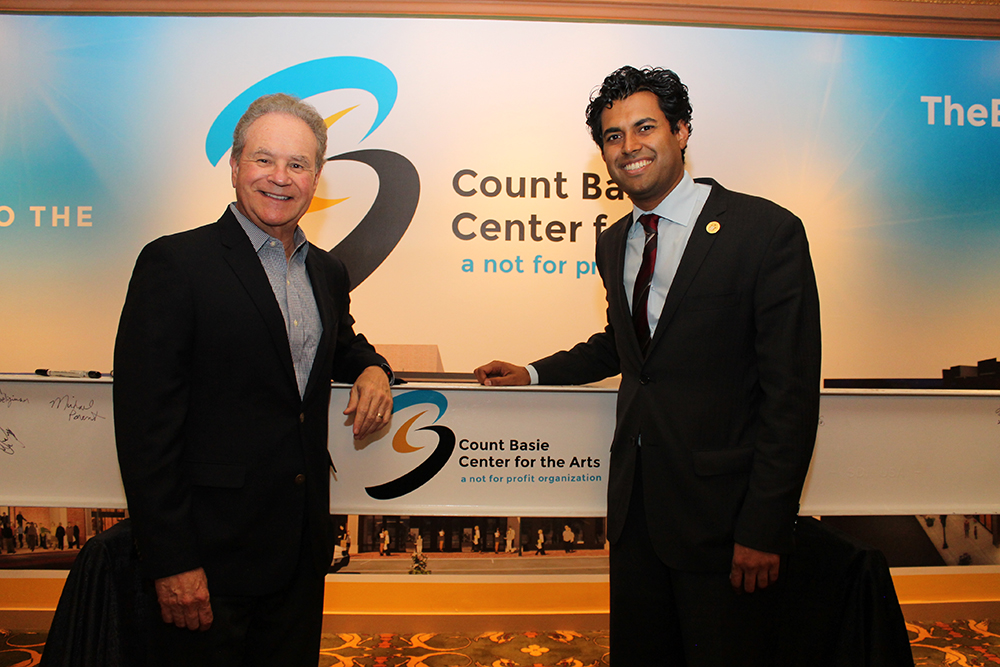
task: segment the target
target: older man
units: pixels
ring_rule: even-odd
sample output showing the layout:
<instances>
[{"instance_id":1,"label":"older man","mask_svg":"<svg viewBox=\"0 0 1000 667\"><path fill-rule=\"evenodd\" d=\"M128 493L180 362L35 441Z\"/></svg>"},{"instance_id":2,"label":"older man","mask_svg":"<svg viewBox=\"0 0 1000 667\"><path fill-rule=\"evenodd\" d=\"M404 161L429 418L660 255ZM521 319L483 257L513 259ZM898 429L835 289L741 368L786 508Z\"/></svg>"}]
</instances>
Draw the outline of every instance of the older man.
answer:
<instances>
[{"instance_id":1,"label":"older man","mask_svg":"<svg viewBox=\"0 0 1000 667\"><path fill-rule=\"evenodd\" d=\"M380 428L391 413L391 370L362 335L355 333L349 309L349 280L341 261L307 242L298 222L308 209L320 177L326 145L326 124L312 106L280 93L255 100L236 127L230 161L236 198L216 223L150 242L139 256L130 283L115 346L115 426L120 465L144 572L153 581L162 619L151 630L150 662L167 665L317 665L324 579L333 554L334 534L327 509L331 460L326 446L331 379L354 383L345 413L353 418L353 434L360 439Z\"/></svg>"}]
</instances>

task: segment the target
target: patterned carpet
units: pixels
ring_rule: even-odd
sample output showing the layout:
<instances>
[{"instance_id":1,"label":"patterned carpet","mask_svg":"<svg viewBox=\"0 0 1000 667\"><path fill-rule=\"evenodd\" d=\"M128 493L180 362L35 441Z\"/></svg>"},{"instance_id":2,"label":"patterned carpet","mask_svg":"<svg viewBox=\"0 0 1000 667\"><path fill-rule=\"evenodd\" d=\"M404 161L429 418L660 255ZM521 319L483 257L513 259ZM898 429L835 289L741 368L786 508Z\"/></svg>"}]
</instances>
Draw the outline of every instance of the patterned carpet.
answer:
<instances>
[{"instance_id":1,"label":"patterned carpet","mask_svg":"<svg viewBox=\"0 0 1000 667\"><path fill-rule=\"evenodd\" d=\"M608 637L606 633L548 632L507 633L497 632L476 635L440 633L396 634L355 634L323 635L319 667L600 667L608 664ZM992 667L1000 664L1000 621L957 620L950 623L907 624L916 667ZM38 664L46 634L0 630L0 667L28 667Z\"/></svg>"},{"instance_id":2,"label":"patterned carpet","mask_svg":"<svg viewBox=\"0 0 1000 667\"><path fill-rule=\"evenodd\" d=\"M607 664L608 638L606 633L555 632L549 633L508 633L496 632L477 635L434 633L407 635L388 634L372 635L345 634L322 637L320 667L471 667L515 667L539 665L565 667L596 667Z\"/></svg>"}]
</instances>

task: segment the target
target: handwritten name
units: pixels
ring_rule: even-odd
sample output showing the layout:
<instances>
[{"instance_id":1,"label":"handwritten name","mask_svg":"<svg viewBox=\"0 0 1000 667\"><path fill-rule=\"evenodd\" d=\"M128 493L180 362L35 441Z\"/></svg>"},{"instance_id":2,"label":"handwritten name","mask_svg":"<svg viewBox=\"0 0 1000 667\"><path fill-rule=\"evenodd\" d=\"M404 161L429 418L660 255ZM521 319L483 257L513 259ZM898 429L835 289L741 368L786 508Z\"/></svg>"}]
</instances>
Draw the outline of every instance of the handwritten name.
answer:
<instances>
[{"instance_id":1,"label":"handwritten name","mask_svg":"<svg viewBox=\"0 0 1000 667\"><path fill-rule=\"evenodd\" d=\"M4 405L9 408L13 403L27 403L31 402L28 399L10 395L0 389L0 405Z\"/></svg>"},{"instance_id":2,"label":"handwritten name","mask_svg":"<svg viewBox=\"0 0 1000 667\"><path fill-rule=\"evenodd\" d=\"M23 448L24 446L10 429L0 427L0 453L11 455L15 454L14 446L16 445Z\"/></svg>"},{"instance_id":3,"label":"handwritten name","mask_svg":"<svg viewBox=\"0 0 1000 667\"><path fill-rule=\"evenodd\" d=\"M50 401L50 408L57 410L61 410L65 412L69 421L90 422L95 422L99 419L106 419L106 417L100 414L94 407L95 402L92 398L89 402L81 402L74 396L66 394Z\"/></svg>"}]
</instances>

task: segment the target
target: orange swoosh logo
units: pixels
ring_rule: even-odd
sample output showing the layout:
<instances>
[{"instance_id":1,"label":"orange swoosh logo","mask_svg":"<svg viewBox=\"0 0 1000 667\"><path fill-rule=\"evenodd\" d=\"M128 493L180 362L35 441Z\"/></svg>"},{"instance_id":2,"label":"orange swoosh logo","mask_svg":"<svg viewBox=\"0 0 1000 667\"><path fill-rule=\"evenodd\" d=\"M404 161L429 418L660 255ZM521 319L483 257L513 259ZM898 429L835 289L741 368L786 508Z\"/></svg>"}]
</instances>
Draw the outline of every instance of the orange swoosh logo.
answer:
<instances>
[{"instance_id":1,"label":"orange swoosh logo","mask_svg":"<svg viewBox=\"0 0 1000 667\"><path fill-rule=\"evenodd\" d=\"M423 411L411 418L400 427L393 439L393 449L400 453L410 453L423 448L421 447L412 447L407 441L406 436L410 428L414 422L427 412Z\"/></svg>"}]
</instances>

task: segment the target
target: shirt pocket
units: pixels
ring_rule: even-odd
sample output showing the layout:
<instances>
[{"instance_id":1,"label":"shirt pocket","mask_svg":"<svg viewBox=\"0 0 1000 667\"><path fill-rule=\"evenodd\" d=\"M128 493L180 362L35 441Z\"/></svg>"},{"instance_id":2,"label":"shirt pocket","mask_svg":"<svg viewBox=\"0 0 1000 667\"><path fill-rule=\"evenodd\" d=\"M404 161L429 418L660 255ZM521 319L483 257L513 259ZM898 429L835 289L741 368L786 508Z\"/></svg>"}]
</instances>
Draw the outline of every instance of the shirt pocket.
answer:
<instances>
[{"instance_id":1,"label":"shirt pocket","mask_svg":"<svg viewBox=\"0 0 1000 667\"><path fill-rule=\"evenodd\" d=\"M686 296L680 305L683 310L690 311L710 310L735 307L739 301L739 295L736 291L731 293L712 295L696 295Z\"/></svg>"}]
</instances>

